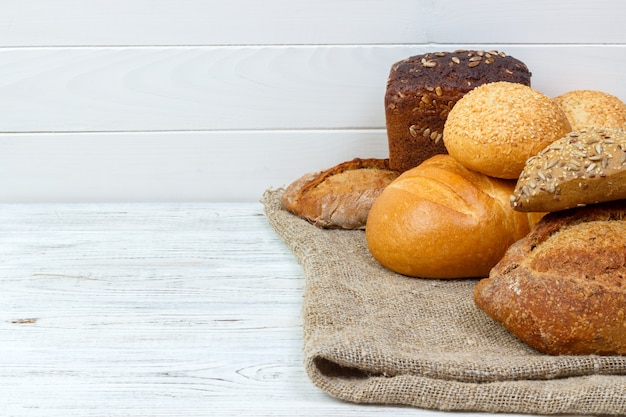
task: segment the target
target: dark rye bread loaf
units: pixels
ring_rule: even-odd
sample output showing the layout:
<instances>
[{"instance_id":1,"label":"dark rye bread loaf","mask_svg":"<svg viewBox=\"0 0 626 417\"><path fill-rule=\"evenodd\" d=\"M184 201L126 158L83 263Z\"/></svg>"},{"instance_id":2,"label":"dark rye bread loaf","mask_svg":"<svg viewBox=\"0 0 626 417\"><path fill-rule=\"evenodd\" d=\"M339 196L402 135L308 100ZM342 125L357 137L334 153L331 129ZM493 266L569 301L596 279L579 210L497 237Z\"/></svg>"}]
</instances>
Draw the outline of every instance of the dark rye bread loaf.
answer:
<instances>
[{"instance_id":1,"label":"dark rye bread loaf","mask_svg":"<svg viewBox=\"0 0 626 417\"><path fill-rule=\"evenodd\" d=\"M443 130L448 113L460 98L475 87L486 83L498 81L507 81L530 86L531 73L523 62L499 51L456 51L454 52L437 52L414 56L395 63L392 67L388 78L385 99L386 124L388 139L390 165L393 170L404 171L414 167L435 154L447 153L444 143Z\"/></svg>"},{"instance_id":2,"label":"dark rye bread loaf","mask_svg":"<svg viewBox=\"0 0 626 417\"><path fill-rule=\"evenodd\" d=\"M474 289L474 300L477 306L524 342L543 353L552 354L626 354L626 199L611 202L591 205L547 214L531 231L527 236L512 245L497 265L492 269L488 278L480 280Z\"/></svg>"}]
</instances>

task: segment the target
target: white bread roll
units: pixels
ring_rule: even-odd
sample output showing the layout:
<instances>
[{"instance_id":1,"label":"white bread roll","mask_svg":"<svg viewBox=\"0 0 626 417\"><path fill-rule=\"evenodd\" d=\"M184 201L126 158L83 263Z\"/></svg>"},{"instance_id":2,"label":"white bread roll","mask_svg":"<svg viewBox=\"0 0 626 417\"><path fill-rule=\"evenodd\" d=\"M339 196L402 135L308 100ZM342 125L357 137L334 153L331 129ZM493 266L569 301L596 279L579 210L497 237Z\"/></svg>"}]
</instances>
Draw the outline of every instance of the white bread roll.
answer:
<instances>
[{"instance_id":1,"label":"white bread roll","mask_svg":"<svg viewBox=\"0 0 626 417\"><path fill-rule=\"evenodd\" d=\"M552 99L532 88L521 84L505 82L494 82L477 87L461 98L451 110L445 123L443 137L448 153L468 168L490 176L507 179L516 179L522 170L527 159L537 153L548 145L571 131L570 124L565 114Z\"/></svg>"},{"instance_id":2,"label":"white bread roll","mask_svg":"<svg viewBox=\"0 0 626 417\"><path fill-rule=\"evenodd\" d=\"M427 278L459 278L487 276L490 270L500 259L511 244L525 236L541 215L514 211L510 206L509 197L513 190L515 183L509 180L496 179L467 169L449 155L435 155L420 165L403 173L385 189L371 207L366 224L366 237L369 249L376 260L390 270L409 276Z\"/></svg>"},{"instance_id":3,"label":"white bread roll","mask_svg":"<svg viewBox=\"0 0 626 417\"><path fill-rule=\"evenodd\" d=\"M617 97L613 95L600 91L592 90L573 90L556 97L552 100L563 110L569 121L573 131L577 131L587 128L596 127L619 128L626 129L626 104Z\"/></svg>"}]
</instances>

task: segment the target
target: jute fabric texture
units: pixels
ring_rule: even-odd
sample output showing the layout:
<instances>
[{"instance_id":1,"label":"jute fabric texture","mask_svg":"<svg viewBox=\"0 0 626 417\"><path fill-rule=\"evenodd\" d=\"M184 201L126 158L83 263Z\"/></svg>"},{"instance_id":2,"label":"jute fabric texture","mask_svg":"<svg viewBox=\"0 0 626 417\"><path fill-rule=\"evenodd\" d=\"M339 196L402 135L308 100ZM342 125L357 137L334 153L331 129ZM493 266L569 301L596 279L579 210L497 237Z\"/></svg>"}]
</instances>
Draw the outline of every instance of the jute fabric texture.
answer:
<instances>
[{"instance_id":1,"label":"jute fabric texture","mask_svg":"<svg viewBox=\"0 0 626 417\"><path fill-rule=\"evenodd\" d=\"M410 278L389 271L376 262L368 251L364 231L321 230L281 208L282 190L266 190L262 200L269 223L289 247L303 268L305 279L302 310L303 318L303 349L306 372L313 383L333 397L356 403L408 405L421 408L454 411L480 411L498 413L626 415L626 356L552 356L541 354L521 342L475 307L472 298L475 279L443 280Z\"/></svg>"}]
</instances>

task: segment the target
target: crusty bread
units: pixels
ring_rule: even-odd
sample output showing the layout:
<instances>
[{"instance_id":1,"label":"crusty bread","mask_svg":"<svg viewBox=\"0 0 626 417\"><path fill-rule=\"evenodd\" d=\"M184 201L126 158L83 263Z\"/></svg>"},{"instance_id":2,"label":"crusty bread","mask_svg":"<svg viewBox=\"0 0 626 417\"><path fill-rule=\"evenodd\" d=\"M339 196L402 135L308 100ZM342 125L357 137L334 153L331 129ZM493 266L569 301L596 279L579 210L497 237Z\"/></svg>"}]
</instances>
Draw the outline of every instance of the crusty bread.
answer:
<instances>
[{"instance_id":1,"label":"crusty bread","mask_svg":"<svg viewBox=\"0 0 626 417\"><path fill-rule=\"evenodd\" d=\"M284 192L282 203L285 209L322 228L359 229L364 228L368 213L372 204L385 187L397 177L400 173L390 169L388 159L381 159L373 158L365 159L355 158L322 171L314 173L306 174L289 185Z\"/></svg>"},{"instance_id":2,"label":"crusty bread","mask_svg":"<svg viewBox=\"0 0 626 417\"><path fill-rule=\"evenodd\" d=\"M526 237L513 245L491 272L488 278L479 281L474 290L474 299L477 306L527 344L542 352L550 354L626 354L626 199L547 214Z\"/></svg>"},{"instance_id":3,"label":"crusty bread","mask_svg":"<svg viewBox=\"0 0 626 417\"><path fill-rule=\"evenodd\" d=\"M617 97L602 91L590 90L573 90L556 97L553 99L566 115L574 131L592 127L626 128L626 104Z\"/></svg>"},{"instance_id":4,"label":"crusty bread","mask_svg":"<svg viewBox=\"0 0 626 417\"><path fill-rule=\"evenodd\" d=\"M404 171L414 167L435 154L446 153L443 136L444 123L450 110L463 95L477 86L485 83L497 81L506 81L530 85L531 73L523 62L498 51L459 51L450 52L437 52L413 56L393 64L388 78L385 99L385 108L390 164L393 169Z\"/></svg>"},{"instance_id":5,"label":"crusty bread","mask_svg":"<svg viewBox=\"0 0 626 417\"><path fill-rule=\"evenodd\" d=\"M494 177L509 179L516 179L522 170L527 159L535 154L552 142L562 137L571 130L567 117L552 99L536 90L520 84L505 82L495 82L480 86L463 96L449 113L444 130L445 144L449 154L469 168Z\"/></svg>"},{"instance_id":6,"label":"crusty bread","mask_svg":"<svg viewBox=\"0 0 626 417\"><path fill-rule=\"evenodd\" d=\"M582 205L621 199L626 199L626 134L622 129L590 128L584 130L573 132L554 142L528 160L517 182L511 201L512 206L519 211L557 211Z\"/></svg>"},{"instance_id":7,"label":"crusty bread","mask_svg":"<svg viewBox=\"0 0 626 417\"><path fill-rule=\"evenodd\" d=\"M511 244L528 233L531 222L535 221L540 215L517 212L510 207L509 196L513 189L514 182L489 177L467 169L449 155L435 155L418 166L405 172L386 188L372 206L367 221L366 234L369 250L377 261L389 269L404 275L425 278L448 278L485 277Z\"/></svg>"}]
</instances>

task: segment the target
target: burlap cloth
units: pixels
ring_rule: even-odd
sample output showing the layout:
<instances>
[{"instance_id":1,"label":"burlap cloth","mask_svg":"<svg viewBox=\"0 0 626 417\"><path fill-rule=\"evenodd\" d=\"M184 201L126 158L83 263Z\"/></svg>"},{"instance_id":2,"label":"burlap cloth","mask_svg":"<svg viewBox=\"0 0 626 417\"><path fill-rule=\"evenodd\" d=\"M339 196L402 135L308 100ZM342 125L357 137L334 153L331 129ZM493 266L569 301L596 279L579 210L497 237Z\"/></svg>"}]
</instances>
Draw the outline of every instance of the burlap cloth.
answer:
<instances>
[{"instance_id":1,"label":"burlap cloth","mask_svg":"<svg viewBox=\"0 0 626 417\"><path fill-rule=\"evenodd\" d=\"M361 403L406 405L429 409L544 414L626 414L626 356L547 356L529 348L475 307L471 296L476 280L438 280L409 278L386 270L373 259L368 251L364 231L322 230L281 209L282 190L267 190L262 199L270 225L287 244L304 269L305 283L302 306L305 368L312 382L330 395L350 402Z\"/></svg>"}]
</instances>

